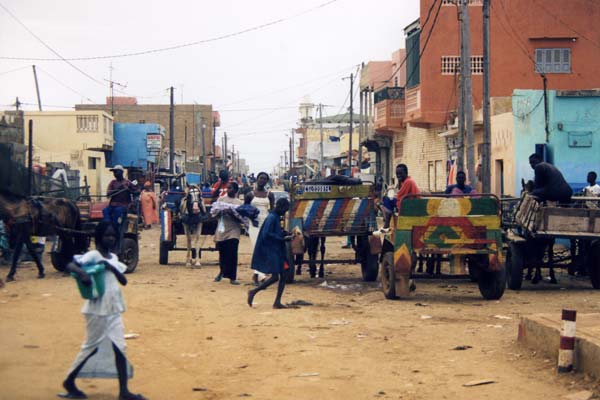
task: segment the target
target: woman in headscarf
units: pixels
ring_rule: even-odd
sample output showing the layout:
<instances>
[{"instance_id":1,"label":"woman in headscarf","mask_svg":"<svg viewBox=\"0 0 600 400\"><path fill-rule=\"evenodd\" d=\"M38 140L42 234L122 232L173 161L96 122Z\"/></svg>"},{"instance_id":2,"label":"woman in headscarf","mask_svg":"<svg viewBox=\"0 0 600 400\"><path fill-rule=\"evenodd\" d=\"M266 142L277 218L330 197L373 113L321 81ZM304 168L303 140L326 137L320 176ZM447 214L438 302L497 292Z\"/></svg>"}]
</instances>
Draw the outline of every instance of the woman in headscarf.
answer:
<instances>
[{"instance_id":1,"label":"woman in headscarf","mask_svg":"<svg viewBox=\"0 0 600 400\"><path fill-rule=\"evenodd\" d=\"M280 222L281 217L289 210L290 204L287 199L281 198L276 202L275 209L271 211L261 227L257 240L252 259L251 265L252 269L272 275L257 287L248 292L247 303L251 308L255 296L258 292L265 289L278 281L278 287L276 297L273 306L274 309L288 308L280 302L285 287L286 273L294 273L287 264L286 247L285 242L291 240L293 236L287 236L281 227Z\"/></svg>"},{"instance_id":2,"label":"woman in headscarf","mask_svg":"<svg viewBox=\"0 0 600 400\"><path fill-rule=\"evenodd\" d=\"M144 188L140 196L141 207L144 223L145 228L151 228L152 224L158 223L158 214L157 209L158 209L156 196L152 188L152 184L149 180L144 183Z\"/></svg>"},{"instance_id":3,"label":"woman in headscarf","mask_svg":"<svg viewBox=\"0 0 600 400\"><path fill-rule=\"evenodd\" d=\"M259 210L258 223L260 224L256 227L250 226L249 231L252 247L254 250L260 228L274 206L274 194L265 188L269 181L269 175L265 172L259 172L256 179L256 184L255 189L252 191L253 197L251 204ZM254 270L253 279L254 283L258 284L259 280L262 281L266 276L261 272Z\"/></svg>"}]
</instances>

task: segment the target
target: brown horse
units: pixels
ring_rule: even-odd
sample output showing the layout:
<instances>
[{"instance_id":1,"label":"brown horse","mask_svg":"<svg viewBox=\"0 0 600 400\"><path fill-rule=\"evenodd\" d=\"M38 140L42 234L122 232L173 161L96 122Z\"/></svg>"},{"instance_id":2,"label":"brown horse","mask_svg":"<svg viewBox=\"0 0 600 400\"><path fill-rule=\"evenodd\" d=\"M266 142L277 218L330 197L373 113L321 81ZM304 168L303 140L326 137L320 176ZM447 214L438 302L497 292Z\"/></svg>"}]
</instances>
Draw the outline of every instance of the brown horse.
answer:
<instances>
[{"instance_id":1,"label":"brown horse","mask_svg":"<svg viewBox=\"0 0 600 400\"><path fill-rule=\"evenodd\" d=\"M14 238L15 248L12 259L12 265L6 281L13 281L23 244L27 247L38 268L38 278L45 278L44 268L40 259L35 251L31 241L31 236L47 236L58 235L62 244L61 255L71 258L77 252L85 250L87 242L84 236L74 233L73 230L80 230L81 226L80 214L76 205L68 199L44 197L30 198L25 199L10 195L0 193L0 217L7 223Z\"/></svg>"}]
</instances>

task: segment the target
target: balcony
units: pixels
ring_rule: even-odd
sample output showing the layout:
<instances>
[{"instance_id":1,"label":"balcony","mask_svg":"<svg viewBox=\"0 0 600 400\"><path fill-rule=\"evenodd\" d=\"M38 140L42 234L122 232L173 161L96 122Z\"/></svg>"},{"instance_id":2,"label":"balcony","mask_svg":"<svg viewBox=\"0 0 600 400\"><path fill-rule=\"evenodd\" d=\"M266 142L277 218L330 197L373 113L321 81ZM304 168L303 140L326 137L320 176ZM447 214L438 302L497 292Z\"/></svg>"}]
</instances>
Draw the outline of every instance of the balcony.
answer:
<instances>
[{"instance_id":1,"label":"balcony","mask_svg":"<svg viewBox=\"0 0 600 400\"><path fill-rule=\"evenodd\" d=\"M390 87L375 92L375 99L374 127L376 131L383 133L388 132L393 133L403 128L403 126L405 111L404 88L396 87Z\"/></svg>"},{"instance_id":2,"label":"balcony","mask_svg":"<svg viewBox=\"0 0 600 400\"><path fill-rule=\"evenodd\" d=\"M421 117L421 93L420 86L416 86L406 90L405 107L405 118L406 122L418 121Z\"/></svg>"}]
</instances>

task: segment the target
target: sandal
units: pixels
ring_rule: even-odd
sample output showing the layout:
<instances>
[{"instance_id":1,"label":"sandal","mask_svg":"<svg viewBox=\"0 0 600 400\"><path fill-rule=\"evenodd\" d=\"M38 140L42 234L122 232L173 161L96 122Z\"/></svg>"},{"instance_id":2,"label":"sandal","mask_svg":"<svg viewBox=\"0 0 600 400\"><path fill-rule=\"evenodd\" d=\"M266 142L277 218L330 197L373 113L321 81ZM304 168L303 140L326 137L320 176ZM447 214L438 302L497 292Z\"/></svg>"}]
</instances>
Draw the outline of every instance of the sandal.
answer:
<instances>
[{"instance_id":1,"label":"sandal","mask_svg":"<svg viewBox=\"0 0 600 400\"><path fill-rule=\"evenodd\" d=\"M119 400L149 400L141 394L136 394L130 393L130 394L123 396L119 396Z\"/></svg>"},{"instance_id":2,"label":"sandal","mask_svg":"<svg viewBox=\"0 0 600 400\"><path fill-rule=\"evenodd\" d=\"M87 399L87 395L84 392L80 391L75 391L77 392L73 392L61 393L57 394L58 397L68 399Z\"/></svg>"}]
</instances>

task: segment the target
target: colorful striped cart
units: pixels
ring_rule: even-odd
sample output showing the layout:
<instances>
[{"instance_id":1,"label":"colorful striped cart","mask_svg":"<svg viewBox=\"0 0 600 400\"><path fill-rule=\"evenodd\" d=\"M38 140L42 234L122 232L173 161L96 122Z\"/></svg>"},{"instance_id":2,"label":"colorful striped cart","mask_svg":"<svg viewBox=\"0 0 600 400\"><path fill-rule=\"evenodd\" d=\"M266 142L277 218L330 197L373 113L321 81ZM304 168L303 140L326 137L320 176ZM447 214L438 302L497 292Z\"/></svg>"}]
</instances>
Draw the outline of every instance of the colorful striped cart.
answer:
<instances>
[{"instance_id":1,"label":"colorful striped cart","mask_svg":"<svg viewBox=\"0 0 600 400\"><path fill-rule=\"evenodd\" d=\"M364 281L375 281L378 274L378 256L380 252L380 239L370 236L376 229L375 197L372 183L365 183L358 185L328 184L317 184L305 183L294 186L291 195L288 230L295 232L301 232L305 241L317 240L324 237L339 236L349 236L357 238L352 245L355 251L355 258L348 260L326 260L322 258L321 265L328 263L334 263L339 264L360 262ZM297 243L292 243L293 254L298 255L304 253L304 246ZM313 264L317 261L312 259L307 262Z\"/></svg>"},{"instance_id":2,"label":"colorful striped cart","mask_svg":"<svg viewBox=\"0 0 600 400\"><path fill-rule=\"evenodd\" d=\"M428 195L424 196L410 196L402 200L399 215L394 217L391 233L384 238L381 261L381 279L384 295L389 299L409 296L411 279L416 262L417 255L449 255L466 259L467 264L472 276L476 277L482 296L487 299L498 299L503 295L506 283L502 251L501 210L499 200L493 195L454 196L449 195Z\"/></svg>"}]
</instances>

